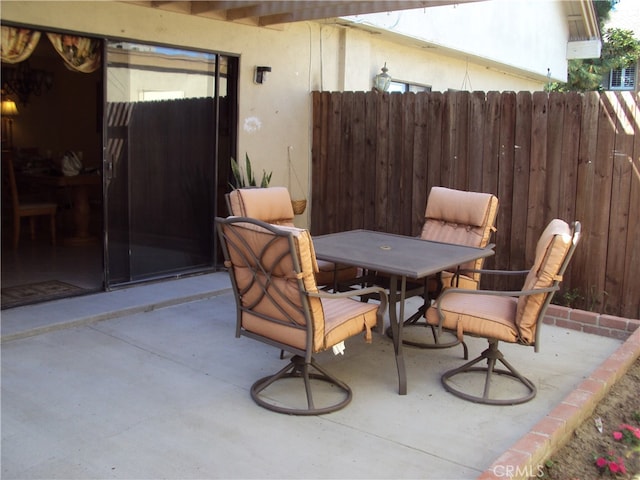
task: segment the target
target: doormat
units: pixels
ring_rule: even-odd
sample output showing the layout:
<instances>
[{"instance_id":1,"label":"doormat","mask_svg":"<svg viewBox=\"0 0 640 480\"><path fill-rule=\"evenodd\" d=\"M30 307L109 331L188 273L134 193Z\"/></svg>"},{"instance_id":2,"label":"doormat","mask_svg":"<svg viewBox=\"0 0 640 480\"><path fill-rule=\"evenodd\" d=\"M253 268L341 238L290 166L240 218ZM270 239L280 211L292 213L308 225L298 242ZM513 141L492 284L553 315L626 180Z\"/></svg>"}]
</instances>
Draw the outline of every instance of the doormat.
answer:
<instances>
[{"instance_id":1,"label":"doormat","mask_svg":"<svg viewBox=\"0 0 640 480\"><path fill-rule=\"evenodd\" d=\"M86 289L71 284L56 280L41 282L31 284L8 287L1 289L1 309L13 308L14 307L37 303L79 295L86 292Z\"/></svg>"}]
</instances>

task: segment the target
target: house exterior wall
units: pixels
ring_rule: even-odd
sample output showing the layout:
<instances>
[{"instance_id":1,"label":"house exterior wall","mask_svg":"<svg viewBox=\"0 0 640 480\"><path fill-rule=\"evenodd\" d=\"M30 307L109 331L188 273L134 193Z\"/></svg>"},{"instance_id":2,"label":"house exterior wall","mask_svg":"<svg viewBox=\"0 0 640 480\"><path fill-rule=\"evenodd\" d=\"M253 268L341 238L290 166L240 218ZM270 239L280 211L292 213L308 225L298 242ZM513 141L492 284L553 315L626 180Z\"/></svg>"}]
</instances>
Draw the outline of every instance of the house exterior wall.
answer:
<instances>
[{"instance_id":1,"label":"house exterior wall","mask_svg":"<svg viewBox=\"0 0 640 480\"><path fill-rule=\"evenodd\" d=\"M503 1L498 1L491 18L482 11L494 2L479 2L472 13L485 23L499 26L473 27L459 19L456 7L431 15L438 7L427 8L431 43L447 33L449 45L436 48L417 48L409 42L330 22L300 22L276 28L263 28L220 21L119 2L2 1L2 21L89 35L228 53L240 57L238 153L241 158L248 152L256 169L273 171L272 184L289 186L294 197L309 196L311 133L311 91L371 90L372 78L386 61L393 79L430 85L435 90L457 89L474 90L541 90L545 82L547 69L566 71L565 53L567 34L557 1L545 0L545 9L534 9L530 6L516 19ZM261 85L253 83L256 65L272 66L267 82ZM491 37L496 32L506 33L508 40L500 41ZM470 36L456 40L455 36L468 28ZM298 217L296 221L302 226L307 226L309 217ZM455 52L454 48L463 48L463 56ZM518 69L507 66L511 61ZM524 5L531 2L510 2Z\"/></svg>"},{"instance_id":2,"label":"house exterior wall","mask_svg":"<svg viewBox=\"0 0 640 480\"><path fill-rule=\"evenodd\" d=\"M485 66L495 71L502 70L513 72L515 68L524 76L539 84L546 81L549 71L552 81L566 81L567 70L566 49L570 34L565 11L561 2L550 0L494 0L402 11L345 17L357 25L377 26L413 39L413 43L429 49L435 53L442 52L473 64ZM486 80L479 78L478 83L485 84Z\"/></svg>"}]
</instances>

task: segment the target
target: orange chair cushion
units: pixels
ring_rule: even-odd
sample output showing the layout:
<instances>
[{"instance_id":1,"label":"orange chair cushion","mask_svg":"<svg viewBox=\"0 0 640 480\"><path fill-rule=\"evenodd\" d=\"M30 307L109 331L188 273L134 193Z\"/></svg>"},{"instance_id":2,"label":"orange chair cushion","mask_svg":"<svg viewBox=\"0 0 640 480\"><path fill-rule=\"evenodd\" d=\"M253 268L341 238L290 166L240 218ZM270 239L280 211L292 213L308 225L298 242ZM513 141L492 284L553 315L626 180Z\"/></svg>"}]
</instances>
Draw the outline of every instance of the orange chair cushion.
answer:
<instances>
[{"instance_id":1,"label":"orange chair cushion","mask_svg":"<svg viewBox=\"0 0 640 480\"><path fill-rule=\"evenodd\" d=\"M517 342L519 337L517 328L514 321L517 307L517 299L510 297L468 294L455 292L446 295L441 302L441 309L445 316L443 328L457 332L458 339L462 339L464 333L483 337L492 338L512 343ZM427 323L434 326L438 325L440 319L436 308L432 307L427 310L425 315Z\"/></svg>"},{"instance_id":2,"label":"orange chair cushion","mask_svg":"<svg viewBox=\"0 0 640 480\"><path fill-rule=\"evenodd\" d=\"M283 311L292 318L297 325L306 326L302 301L307 296L299 290L297 280L301 278L305 291L318 293L315 277L316 265L312 239L308 231L294 227L279 227L293 233L294 246L301 272L296 274L293 264L289 243L286 237L278 237L256 225L246 223L241 232L253 251L260 251L260 246L271 240L272 245L261 259L267 270L271 270L271 287L268 295L263 295L261 284L265 284L264 272L260 268L242 267L243 259L251 256L240 248L229 250L232 263L243 306L251 308L252 312L242 311L241 324L246 330L302 350L306 350L307 340L306 330L287 325L285 320L279 324L272 319L284 319ZM313 352L323 351L356 334L365 331L369 341L371 328L377 324L377 305L364 303L348 298L337 298L323 299L308 296L310 317L313 323L313 333L312 346ZM254 282L254 274L258 277L259 283Z\"/></svg>"},{"instance_id":3,"label":"orange chair cushion","mask_svg":"<svg viewBox=\"0 0 640 480\"><path fill-rule=\"evenodd\" d=\"M551 287L556 279L560 280L558 273L570 248L572 240L571 229L567 223L559 219L555 219L550 222L541 235L536 246L536 254L534 264L527 276L522 290ZM519 297L516 320L516 324L525 343L532 343L535 339L535 331L540 311L549 293L547 293Z\"/></svg>"},{"instance_id":4,"label":"orange chair cushion","mask_svg":"<svg viewBox=\"0 0 640 480\"><path fill-rule=\"evenodd\" d=\"M229 195L231 211L233 215L253 218L276 225L294 227L294 212L292 207L290 195L286 187L270 187L266 188L234 189ZM356 267L341 265L336 266L334 263L321 260L317 262L316 280L318 285L332 285L335 280L342 282L355 278L358 272Z\"/></svg>"},{"instance_id":5,"label":"orange chair cushion","mask_svg":"<svg viewBox=\"0 0 640 480\"><path fill-rule=\"evenodd\" d=\"M294 214L289 193L286 187L269 187L265 188L253 188L237 189L232 191L229 196L231 209L233 215L254 218L271 224L289 226L294 226Z\"/></svg>"},{"instance_id":6,"label":"orange chair cushion","mask_svg":"<svg viewBox=\"0 0 640 480\"><path fill-rule=\"evenodd\" d=\"M429 240L457 244L480 248L484 248L488 243L493 230L498 207L498 199L494 195L486 193L462 191L443 187L433 187L429 195L425 212L425 219L420 237ZM463 265L460 268L477 269L482 267L484 259L480 259ZM477 283L480 278L479 274L475 273L469 276Z\"/></svg>"}]
</instances>

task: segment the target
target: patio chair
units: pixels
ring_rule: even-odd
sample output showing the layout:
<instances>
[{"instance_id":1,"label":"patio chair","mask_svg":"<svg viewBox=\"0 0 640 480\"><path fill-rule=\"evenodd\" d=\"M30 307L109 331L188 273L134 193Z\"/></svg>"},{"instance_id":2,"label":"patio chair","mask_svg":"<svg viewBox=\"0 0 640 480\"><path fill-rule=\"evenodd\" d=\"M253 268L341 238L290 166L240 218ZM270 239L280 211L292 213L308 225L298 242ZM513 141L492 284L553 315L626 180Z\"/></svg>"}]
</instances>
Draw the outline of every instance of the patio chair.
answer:
<instances>
[{"instance_id":1,"label":"patio chair","mask_svg":"<svg viewBox=\"0 0 640 480\"><path fill-rule=\"evenodd\" d=\"M248 188L232 190L226 197L228 210L231 215L254 218L271 224L294 227L294 213L289 192L286 187L268 187L266 188ZM336 265L331 262L318 260L318 271L316 275L316 281L318 285L330 287L337 290L340 283L350 282L357 277L358 271L356 267L344 265Z\"/></svg>"},{"instance_id":2,"label":"patio chair","mask_svg":"<svg viewBox=\"0 0 640 480\"><path fill-rule=\"evenodd\" d=\"M540 325L553 295L558 289L563 275L579 241L581 226L579 222L575 222L572 228L563 220L555 219L550 222L541 235L537 244L534 264L530 270L513 272L484 270L482 274L527 274L521 291L468 290L455 288L445 289L435 304L426 311L426 321L440 331L444 329L455 332L461 342L464 334L486 338L490 345L481 355L459 367L445 372L441 378L444 388L458 397L478 403L497 405L511 405L527 402L536 395L536 387L533 382L522 375L506 360L498 348L499 341L534 347L534 351L538 352ZM518 397L498 398L505 395L490 395L494 374L507 376L524 386L526 393ZM467 373L474 374L479 372L485 375L481 394L470 387L472 376L454 382L453 377ZM488 363L483 367L474 366L485 359ZM497 360L507 369L495 368Z\"/></svg>"},{"instance_id":3,"label":"patio chair","mask_svg":"<svg viewBox=\"0 0 640 480\"><path fill-rule=\"evenodd\" d=\"M471 192L439 187L433 187L429 195L425 212L425 216L420 238L427 240L457 244L480 248L486 248L493 232L499 203L497 197L489 193ZM414 284L409 289L409 296L420 295L425 299L419 310L404 322L405 333L410 333L406 327L428 327L433 337L433 342L418 335L420 332L416 330L413 336L403 338L403 344L421 348L448 348L461 343L454 337L448 341L437 335L436 329L424 322L424 314L432 299L436 298L442 289L453 286L461 288L477 289L480 281L478 270L482 268L485 259L481 258L468 264L458 266L458 272L443 271L438 277L429 277L421 284ZM463 342L464 358L469 358L466 346ZM392 334L388 328L387 335Z\"/></svg>"},{"instance_id":4,"label":"patio chair","mask_svg":"<svg viewBox=\"0 0 640 480\"><path fill-rule=\"evenodd\" d=\"M312 240L307 230L290 227L280 227L246 217L216 218L226 267L229 272L237 306L236 337L245 336L294 354L289 363L275 374L260 379L251 386L251 396L258 405L276 412L298 415L313 415L329 413L345 407L351 400L352 392L349 386L331 375L314 360L313 355L333 348L334 353L340 353L346 339L363 333L366 341L371 343L371 329L377 326L381 328L387 304L386 294L381 287L371 287L358 291L331 293L318 290L315 278L316 263ZM349 297L363 294L377 294L381 303L363 303ZM302 379L298 387L304 386L304 394L292 399L294 385L286 379Z\"/></svg>"}]
</instances>

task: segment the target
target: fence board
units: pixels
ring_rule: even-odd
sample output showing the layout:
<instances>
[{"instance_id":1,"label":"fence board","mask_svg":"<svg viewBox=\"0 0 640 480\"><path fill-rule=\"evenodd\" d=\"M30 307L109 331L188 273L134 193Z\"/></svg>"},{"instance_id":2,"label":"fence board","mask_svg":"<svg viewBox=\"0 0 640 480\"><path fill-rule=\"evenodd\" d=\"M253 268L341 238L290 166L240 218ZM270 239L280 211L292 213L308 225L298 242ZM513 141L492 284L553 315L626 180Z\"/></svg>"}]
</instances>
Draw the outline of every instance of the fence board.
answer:
<instances>
[{"instance_id":1,"label":"fence board","mask_svg":"<svg viewBox=\"0 0 640 480\"><path fill-rule=\"evenodd\" d=\"M632 158L634 138L630 134L633 130L624 104L622 95L606 95L604 100L612 105L612 109L615 113L615 141L612 156L612 184L610 218L608 237L608 243L604 291L607 292L607 301L604 312L609 313L614 309L611 305L621 305L623 301L623 289L624 275L619 274L625 270L625 260L627 255L626 232L628 228L628 216L630 209L631 177L632 167L628 159Z\"/></svg>"},{"instance_id":2,"label":"fence board","mask_svg":"<svg viewBox=\"0 0 640 480\"><path fill-rule=\"evenodd\" d=\"M376 157L376 189L375 198L376 204L374 230L381 231L385 231L387 218L391 210L389 208L388 187L389 163L388 134L389 128L389 95L378 95L378 101L376 113L376 118L378 130Z\"/></svg>"},{"instance_id":3,"label":"fence board","mask_svg":"<svg viewBox=\"0 0 640 480\"><path fill-rule=\"evenodd\" d=\"M427 169L428 173L427 196L433 186L439 186L444 184L441 169L441 161L443 149L443 137L442 132L443 126L444 104L444 95L438 91L429 95L428 126L428 138L429 140L427 162L428 162Z\"/></svg>"},{"instance_id":4,"label":"fence board","mask_svg":"<svg viewBox=\"0 0 640 480\"><path fill-rule=\"evenodd\" d=\"M353 100L353 126L351 130L352 139L351 158L351 162L353 165L353 184L351 189L352 193L352 220L351 224L352 228L364 228L365 206L366 175L369 168L366 160L365 151L365 128L363 128L365 120L365 96L363 92L355 92ZM345 163L349 163L349 159L345 159ZM350 181L347 177L346 182Z\"/></svg>"},{"instance_id":5,"label":"fence board","mask_svg":"<svg viewBox=\"0 0 640 480\"><path fill-rule=\"evenodd\" d=\"M414 218L413 207L413 186L414 166L416 162L414 158L415 120L415 115L416 103L415 94L409 94L407 95L399 95L402 99L402 131L401 138L402 144L401 167L400 210L398 211L400 220L400 232L406 235L413 235L412 219ZM410 134L403 134L406 132Z\"/></svg>"},{"instance_id":6,"label":"fence board","mask_svg":"<svg viewBox=\"0 0 640 480\"><path fill-rule=\"evenodd\" d=\"M517 94L515 139L514 152L513 185L513 197L502 200L511 203L511 231L510 250L511 268L515 270L526 270L525 258L527 222L529 178L532 122L532 95L528 92L521 92ZM510 287L516 288L515 278ZM501 205L499 215L503 215L503 209Z\"/></svg>"},{"instance_id":7,"label":"fence board","mask_svg":"<svg viewBox=\"0 0 640 480\"><path fill-rule=\"evenodd\" d=\"M640 155L638 95L618 93L555 94L522 92L426 92L418 94L383 94L375 92L337 93L313 93L312 200L311 223L313 235L354 228L364 228L411 235L419 233L429 190L435 185L496 193L500 201L497 224L496 255L488 260L486 266L517 270L531 266L539 234L551 218L578 219L583 223L583 238L561 288L565 292L578 291L584 300L572 306L635 318L640 317L640 211ZM522 280L498 286L518 289ZM491 288L497 285L484 277L482 286ZM602 301L606 290L609 302Z\"/></svg>"},{"instance_id":8,"label":"fence board","mask_svg":"<svg viewBox=\"0 0 640 480\"><path fill-rule=\"evenodd\" d=\"M501 95L500 119L498 179L497 198L509 199L513 197L513 182L514 160L516 105L516 97L514 92L507 92ZM512 202L504 201L502 205L502 214L497 218L496 226L500 234L495 238L496 249L505 253L495 259L495 269L509 269L510 261L511 226L512 210ZM512 279L505 276L496 277L495 289L509 289Z\"/></svg>"},{"instance_id":9,"label":"fence board","mask_svg":"<svg viewBox=\"0 0 640 480\"><path fill-rule=\"evenodd\" d=\"M597 200L595 204L590 230L592 234L591 239L593 250L599 254L590 259L593 265L589 278L590 282L587 286L588 300L588 306L595 305L601 305L607 299L602 297L607 294L605 290L605 277L607 273L606 256L609 228L612 187L613 163L613 153L615 146L615 111L611 102L607 100L607 92L601 97L598 119L598 132L595 158L594 187L593 193Z\"/></svg>"},{"instance_id":10,"label":"fence board","mask_svg":"<svg viewBox=\"0 0 640 480\"><path fill-rule=\"evenodd\" d=\"M377 99L375 92L365 93L365 116L364 120L365 136L365 157L366 167L362 175L365 183L364 196L364 200L365 210L363 218L363 227L375 225L376 205L376 181L377 161L376 154L378 130L376 113Z\"/></svg>"},{"instance_id":11,"label":"fence board","mask_svg":"<svg viewBox=\"0 0 640 480\"><path fill-rule=\"evenodd\" d=\"M414 129L413 157L412 202L412 214L411 235L419 235L423 223L426 203L428 193L427 170L429 150L429 145L428 116L427 118L429 96L423 93L416 94Z\"/></svg>"},{"instance_id":12,"label":"fence board","mask_svg":"<svg viewBox=\"0 0 640 480\"><path fill-rule=\"evenodd\" d=\"M640 235L640 136L638 132L640 121L640 111L638 94L625 96L629 118L634 130L633 152L629 160L631 168L630 209L628 217L628 225L626 235L627 254L625 260L625 266L620 313L615 313L630 318L640 318L640 274Z\"/></svg>"},{"instance_id":13,"label":"fence board","mask_svg":"<svg viewBox=\"0 0 640 480\"><path fill-rule=\"evenodd\" d=\"M340 138L339 150L337 158L337 175L331 178L337 185L336 199L338 207L337 211L341 213L335 217L336 231L343 231L349 228L352 224L352 214L354 203L353 188L359 182L357 172L353 170L352 153L352 129L354 121L353 107L354 99L354 92L344 92L340 97L341 104L339 124L341 133Z\"/></svg>"},{"instance_id":14,"label":"fence board","mask_svg":"<svg viewBox=\"0 0 640 480\"><path fill-rule=\"evenodd\" d=\"M548 101L548 96L542 92L534 92L533 97L531 151L529 178L529 187L525 260L526 265L532 265L535 257L535 247L539 237L542 232L545 216L544 208L545 204L546 189L547 145Z\"/></svg>"},{"instance_id":15,"label":"fence board","mask_svg":"<svg viewBox=\"0 0 640 480\"><path fill-rule=\"evenodd\" d=\"M484 92L473 92L469 99L469 127L468 140L469 144L468 153L468 189L471 191L484 191L482 183L483 177L483 147L485 136L485 108L487 104Z\"/></svg>"}]
</instances>

